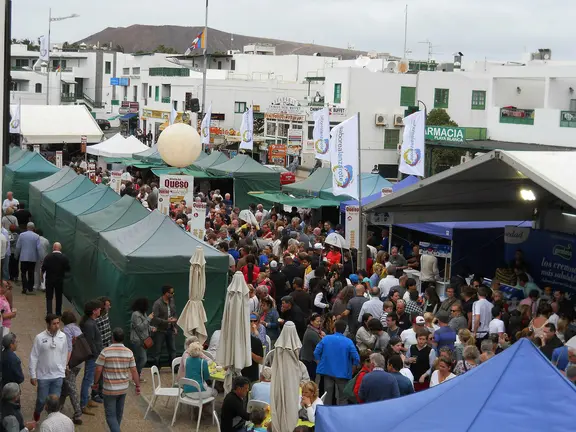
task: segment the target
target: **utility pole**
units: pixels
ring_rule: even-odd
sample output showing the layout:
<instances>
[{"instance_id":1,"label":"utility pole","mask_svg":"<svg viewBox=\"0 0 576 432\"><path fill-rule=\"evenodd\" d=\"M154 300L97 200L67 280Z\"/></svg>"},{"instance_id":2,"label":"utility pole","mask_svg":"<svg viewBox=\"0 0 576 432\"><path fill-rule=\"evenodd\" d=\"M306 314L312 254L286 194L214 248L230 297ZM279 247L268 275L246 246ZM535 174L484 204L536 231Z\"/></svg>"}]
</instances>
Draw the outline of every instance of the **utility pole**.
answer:
<instances>
[{"instance_id":1,"label":"utility pole","mask_svg":"<svg viewBox=\"0 0 576 432\"><path fill-rule=\"evenodd\" d=\"M209 57L207 48L208 46L208 14L209 0L206 0L205 11L205 24L204 31L202 36L204 39L204 48L203 53L204 61L203 78L202 101L201 107L202 115L206 114L205 113L206 102L206 91L208 60ZM194 125L195 129L198 126Z\"/></svg>"},{"instance_id":2,"label":"utility pole","mask_svg":"<svg viewBox=\"0 0 576 432\"><path fill-rule=\"evenodd\" d=\"M408 12L408 5L406 5L405 12L405 17L404 36L404 41L403 54L403 58L406 59L407 57L407 40Z\"/></svg>"}]
</instances>

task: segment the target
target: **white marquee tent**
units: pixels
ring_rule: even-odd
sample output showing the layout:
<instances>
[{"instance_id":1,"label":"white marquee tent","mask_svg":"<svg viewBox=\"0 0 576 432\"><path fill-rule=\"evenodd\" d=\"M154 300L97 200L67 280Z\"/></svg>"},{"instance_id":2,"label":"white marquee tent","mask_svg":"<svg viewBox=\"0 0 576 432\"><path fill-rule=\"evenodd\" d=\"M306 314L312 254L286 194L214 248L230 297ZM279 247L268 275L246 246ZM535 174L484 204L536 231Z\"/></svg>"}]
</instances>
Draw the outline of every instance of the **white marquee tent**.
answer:
<instances>
[{"instance_id":1,"label":"white marquee tent","mask_svg":"<svg viewBox=\"0 0 576 432\"><path fill-rule=\"evenodd\" d=\"M87 147L87 153L92 155L104 157L117 158L131 158L134 153L142 152L150 148L133 136L125 138L118 133L109 139L93 146Z\"/></svg>"},{"instance_id":2,"label":"white marquee tent","mask_svg":"<svg viewBox=\"0 0 576 432\"><path fill-rule=\"evenodd\" d=\"M81 145L81 137L86 135L87 143L99 143L102 139L103 133L96 121L84 105L21 105L21 134L26 144L54 144L71 143ZM15 113L18 108L17 105L11 105L11 112Z\"/></svg>"}]
</instances>

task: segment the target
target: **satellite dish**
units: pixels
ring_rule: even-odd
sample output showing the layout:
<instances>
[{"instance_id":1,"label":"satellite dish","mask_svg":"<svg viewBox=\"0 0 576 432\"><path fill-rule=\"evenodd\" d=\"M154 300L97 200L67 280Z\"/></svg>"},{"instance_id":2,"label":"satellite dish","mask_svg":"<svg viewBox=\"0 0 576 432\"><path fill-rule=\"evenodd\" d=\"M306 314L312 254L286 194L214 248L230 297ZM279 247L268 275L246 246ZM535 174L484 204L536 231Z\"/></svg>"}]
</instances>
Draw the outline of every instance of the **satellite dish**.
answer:
<instances>
[{"instance_id":1,"label":"satellite dish","mask_svg":"<svg viewBox=\"0 0 576 432\"><path fill-rule=\"evenodd\" d=\"M395 62L389 62L386 67L385 72L392 73L394 73L395 72L397 67L397 63Z\"/></svg>"},{"instance_id":2,"label":"satellite dish","mask_svg":"<svg viewBox=\"0 0 576 432\"><path fill-rule=\"evenodd\" d=\"M356 65L362 68L366 67L370 62L370 57L360 56L355 60Z\"/></svg>"}]
</instances>

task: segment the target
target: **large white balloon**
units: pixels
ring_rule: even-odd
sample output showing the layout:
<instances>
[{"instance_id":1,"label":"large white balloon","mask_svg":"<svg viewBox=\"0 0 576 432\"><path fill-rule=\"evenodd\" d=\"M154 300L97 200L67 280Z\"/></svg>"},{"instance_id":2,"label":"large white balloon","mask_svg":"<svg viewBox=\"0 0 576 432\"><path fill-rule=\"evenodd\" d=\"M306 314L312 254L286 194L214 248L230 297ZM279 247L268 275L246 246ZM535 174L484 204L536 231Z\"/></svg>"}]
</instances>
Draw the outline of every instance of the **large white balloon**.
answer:
<instances>
[{"instance_id":1,"label":"large white balloon","mask_svg":"<svg viewBox=\"0 0 576 432\"><path fill-rule=\"evenodd\" d=\"M167 127L160 135L158 141L158 150L163 160L169 165L180 168L188 166L196 161L202 149L201 140L197 131L192 127L183 123L176 123Z\"/></svg>"}]
</instances>

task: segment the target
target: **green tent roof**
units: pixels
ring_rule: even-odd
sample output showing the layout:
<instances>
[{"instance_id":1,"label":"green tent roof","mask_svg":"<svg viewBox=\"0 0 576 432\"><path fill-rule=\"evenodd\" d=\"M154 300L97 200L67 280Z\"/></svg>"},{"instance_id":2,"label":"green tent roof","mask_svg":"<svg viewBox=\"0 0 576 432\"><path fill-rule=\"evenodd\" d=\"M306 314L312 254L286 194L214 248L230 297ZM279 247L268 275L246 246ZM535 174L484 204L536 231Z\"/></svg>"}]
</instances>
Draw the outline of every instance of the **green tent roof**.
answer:
<instances>
[{"instance_id":1,"label":"green tent roof","mask_svg":"<svg viewBox=\"0 0 576 432\"><path fill-rule=\"evenodd\" d=\"M33 152L31 152L27 150L18 149L18 151L15 151L9 155L9 163L13 163L17 161L26 155Z\"/></svg>"},{"instance_id":2,"label":"green tent roof","mask_svg":"<svg viewBox=\"0 0 576 432\"><path fill-rule=\"evenodd\" d=\"M381 191L382 188L392 187L392 184L384 178L378 174L363 173L361 178L362 184L362 198L365 198ZM320 191L319 197L325 199L334 199L340 201L346 201L352 198L346 195L335 196L332 192L332 186L330 188Z\"/></svg>"},{"instance_id":3,"label":"green tent roof","mask_svg":"<svg viewBox=\"0 0 576 432\"><path fill-rule=\"evenodd\" d=\"M277 177L279 181L280 174L277 172L272 170L257 162L248 155L241 154L220 164L208 168L208 171L214 174L223 175L236 178L241 177L245 178L253 176L254 174L259 175L264 175L272 178Z\"/></svg>"},{"instance_id":4,"label":"green tent roof","mask_svg":"<svg viewBox=\"0 0 576 432\"><path fill-rule=\"evenodd\" d=\"M282 189L285 192L305 196L318 196L321 191L332 187L332 176L330 168L317 168L310 176L304 180L283 186Z\"/></svg>"},{"instance_id":5,"label":"green tent roof","mask_svg":"<svg viewBox=\"0 0 576 432\"><path fill-rule=\"evenodd\" d=\"M153 164L157 166L165 164L158 150L158 145L156 144L148 150L138 153L134 153L132 156L133 159L146 163ZM207 156L205 152L201 151L197 159L197 162L203 159Z\"/></svg>"},{"instance_id":6,"label":"green tent roof","mask_svg":"<svg viewBox=\"0 0 576 432\"><path fill-rule=\"evenodd\" d=\"M210 154L204 157L198 159L191 165L194 167L200 169L206 169L223 163L229 160L228 156L221 152L215 150ZM200 153L206 155L206 153L202 152Z\"/></svg>"},{"instance_id":7,"label":"green tent roof","mask_svg":"<svg viewBox=\"0 0 576 432\"><path fill-rule=\"evenodd\" d=\"M57 172L43 179L30 183L29 188L29 208L33 216L39 214L40 210L40 205L43 192L55 186L66 184L78 176L73 169L69 167L66 167L61 169Z\"/></svg>"},{"instance_id":8,"label":"green tent roof","mask_svg":"<svg viewBox=\"0 0 576 432\"><path fill-rule=\"evenodd\" d=\"M220 177L209 173L208 172L198 168L196 168L192 165L185 168L166 167L156 168L152 168L152 172L157 176L171 174L175 174L190 175L200 179L212 178L216 178Z\"/></svg>"},{"instance_id":9,"label":"green tent roof","mask_svg":"<svg viewBox=\"0 0 576 432\"><path fill-rule=\"evenodd\" d=\"M27 204L29 200L29 187L30 183L47 177L59 171L57 167L49 162L38 153L33 152L30 152L16 161L5 166L4 169L4 181L3 186L4 194L8 191L12 191L17 199Z\"/></svg>"},{"instance_id":10,"label":"green tent roof","mask_svg":"<svg viewBox=\"0 0 576 432\"><path fill-rule=\"evenodd\" d=\"M313 197L294 197L281 192L252 192L248 194L254 198L255 202L259 200L267 204L271 203L272 204L277 203L288 206L292 206L300 208L317 208L333 206L339 206L340 202L339 200L330 200Z\"/></svg>"}]
</instances>

